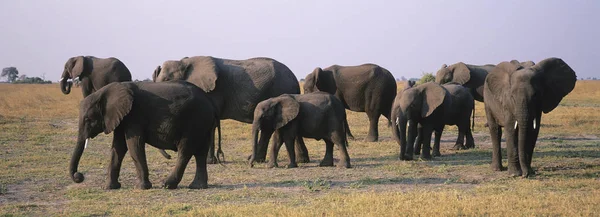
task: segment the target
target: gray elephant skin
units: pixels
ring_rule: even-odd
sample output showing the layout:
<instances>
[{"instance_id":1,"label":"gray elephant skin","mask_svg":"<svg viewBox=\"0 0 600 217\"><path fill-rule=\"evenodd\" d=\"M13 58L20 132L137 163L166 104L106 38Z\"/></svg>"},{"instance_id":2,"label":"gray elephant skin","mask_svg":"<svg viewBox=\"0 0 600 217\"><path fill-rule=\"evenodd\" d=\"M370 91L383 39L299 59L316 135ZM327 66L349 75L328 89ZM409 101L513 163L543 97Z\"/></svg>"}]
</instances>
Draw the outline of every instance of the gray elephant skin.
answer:
<instances>
[{"instance_id":1,"label":"gray elephant skin","mask_svg":"<svg viewBox=\"0 0 600 217\"><path fill-rule=\"evenodd\" d=\"M115 82L131 81L132 79L130 72L123 62L118 59L113 57L107 58L99 58L91 56L76 56L68 59L65 65L60 82L61 91L65 94L69 94L71 90L72 84L68 79L80 80L82 89L83 97L87 96L110 83Z\"/></svg>"},{"instance_id":2,"label":"gray elephant skin","mask_svg":"<svg viewBox=\"0 0 600 217\"><path fill-rule=\"evenodd\" d=\"M131 73L125 65L125 64L115 57L105 58L99 58L92 56L76 56L68 59L65 65L60 82L61 91L65 94L69 94L73 83L69 80L80 80L83 97L85 97L93 93L97 90L113 82L117 82L132 81ZM158 150L166 159L171 159L171 156L163 150Z\"/></svg>"},{"instance_id":3,"label":"gray elephant skin","mask_svg":"<svg viewBox=\"0 0 600 217\"><path fill-rule=\"evenodd\" d=\"M184 58L180 60L172 60L166 61L154 71L153 78L155 82L174 80L185 80L203 89L215 103L221 119L232 119L246 123L252 123L254 110L258 103L269 98L278 96L282 94L300 94L300 89L298 80L289 68L276 60L268 58L253 58L245 60L233 60L217 58L209 56L195 56ZM308 153L298 153L300 162L309 162ZM209 163L216 163L213 148L209 152ZM257 161L264 161L267 152L257 155Z\"/></svg>"},{"instance_id":4,"label":"gray elephant skin","mask_svg":"<svg viewBox=\"0 0 600 217\"><path fill-rule=\"evenodd\" d=\"M196 174L189 188L207 188L208 177L206 163L208 149L219 121L216 110L204 91L191 84L183 82L148 83L114 82L83 99L80 105L79 132L75 149L70 162L69 173L74 182L79 183L84 180L83 174L78 172L78 165L88 140L103 132L107 134L113 132L113 137L106 189L119 189L121 185L118 180L122 161L127 151L129 151L136 168L139 182L136 187L142 189L148 189L153 187L148 178L148 169L145 151L145 143L157 148L177 151L178 155L175 167L164 183L164 187L171 189L176 188L181 179L187 164L193 155L196 159Z\"/></svg>"},{"instance_id":5,"label":"gray elephant skin","mask_svg":"<svg viewBox=\"0 0 600 217\"><path fill-rule=\"evenodd\" d=\"M445 125L457 125L459 129L459 135L455 147L463 147L464 137L466 137L466 147L474 147L474 142L471 131L470 124L470 116L474 105L474 101L467 88L457 84L447 84L443 86L433 82L429 82L402 91L396 98L392 110L392 134L394 138L400 146L400 154L399 158L402 160L413 160L413 153L417 153L422 143L421 159L431 159L430 147L431 135L435 130L435 137L433 153L434 156L441 156L439 149L441 135Z\"/></svg>"},{"instance_id":6,"label":"gray elephant skin","mask_svg":"<svg viewBox=\"0 0 600 217\"><path fill-rule=\"evenodd\" d=\"M341 100L345 108L357 112L366 112L370 122L368 135L365 141L378 141L378 124L380 115L385 116L390 122L390 110L395 97L397 89L396 82L392 74L386 69L374 64L365 64L357 66L345 66L333 65L324 69L317 68L311 73L306 76L304 86L304 93L309 93L317 91L327 92L334 95ZM349 137L353 137L348 127L347 133ZM347 120L345 124L347 128Z\"/></svg>"},{"instance_id":7,"label":"gray elephant skin","mask_svg":"<svg viewBox=\"0 0 600 217\"><path fill-rule=\"evenodd\" d=\"M440 84L444 84L450 82L454 82L469 88L475 100L482 102L484 102L483 89L486 77L495 67L496 65L492 64L480 65L476 65L466 64L462 62L459 62L448 66L444 63L441 68L437 71L436 76L436 83ZM516 60L512 60L511 63L525 67L531 66L535 64L533 61L520 62Z\"/></svg>"},{"instance_id":8,"label":"gray elephant skin","mask_svg":"<svg viewBox=\"0 0 600 217\"><path fill-rule=\"evenodd\" d=\"M299 95L286 94L260 102L255 109L254 120L252 125L253 145L253 154L249 161L251 167L254 162L254 156L256 156L260 148L266 149L269 138L275 132L274 140L276 141L272 146L269 167L277 167L277 154L282 143L285 143L288 153L290 161L288 168L298 167L295 160L294 140L296 139L303 145L302 137L324 140L326 145L326 153L319 166L334 166L333 155L334 143L338 147L341 157L339 167L351 168L350 159L347 150L347 141L344 122L346 118L345 108L339 99L332 95L324 92L317 92Z\"/></svg>"},{"instance_id":9,"label":"gray elephant skin","mask_svg":"<svg viewBox=\"0 0 600 217\"><path fill-rule=\"evenodd\" d=\"M506 136L506 142L508 162L508 171L511 176L520 176L527 177L534 174L531 164L534 149L541 125L542 112L547 113L557 107L562 99L573 90L576 82L576 75L572 68L560 58L549 58L529 67L524 67L508 62L500 63L486 78L484 90L486 116L491 137L493 149L492 162L491 166L493 170L499 171L503 170L501 161L500 142L503 126Z\"/></svg>"}]
</instances>

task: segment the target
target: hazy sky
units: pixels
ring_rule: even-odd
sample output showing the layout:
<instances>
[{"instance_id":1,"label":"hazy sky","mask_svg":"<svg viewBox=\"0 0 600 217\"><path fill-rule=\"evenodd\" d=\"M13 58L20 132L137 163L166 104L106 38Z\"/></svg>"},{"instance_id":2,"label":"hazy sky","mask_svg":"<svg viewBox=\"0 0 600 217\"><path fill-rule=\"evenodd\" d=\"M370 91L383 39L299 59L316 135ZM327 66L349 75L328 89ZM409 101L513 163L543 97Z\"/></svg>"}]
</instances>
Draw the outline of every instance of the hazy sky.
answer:
<instances>
[{"instance_id":1,"label":"hazy sky","mask_svg":"<svg viewBox=\"0 0 600 217\"><path fill-rule=\"evenodd\" d=\"M600 1L537 0L533 1L377 1L282 0L196 1L105 0L97 1L63 0L0 0L0 67L16 66L22 75L41 76L45 73L46 79L58 81L69 56L90 55L101 57L116 57L123 61L131 71L134 79L150 78L154 68L166 60L179 59L185 56L207 55L231 59L243 59L260 56L271 57L287 65L300 80L317 66L326 67L333 64L356 65L369 62L378 64L388 69L397 77L420 77L422 72L436 72L443 63L450 64L460 61L473 64L487 64L514 59L539 61L552 56L563 58L576 72L579 77L600 77L600 73L594 67L600 59Z\"/></svg>"}]
</instances>

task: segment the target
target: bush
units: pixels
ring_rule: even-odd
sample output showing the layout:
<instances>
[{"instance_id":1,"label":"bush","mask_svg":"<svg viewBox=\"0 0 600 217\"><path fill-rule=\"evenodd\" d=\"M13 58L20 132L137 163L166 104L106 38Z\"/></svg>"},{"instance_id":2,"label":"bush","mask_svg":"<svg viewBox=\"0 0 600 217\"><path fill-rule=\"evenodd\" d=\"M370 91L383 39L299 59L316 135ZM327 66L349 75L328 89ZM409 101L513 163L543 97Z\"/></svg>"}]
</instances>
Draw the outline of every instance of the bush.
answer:
<instances>
[{"instance_id":1,"label":"bush","mask_svg":"<svg viewBox=\"0 0 600 217\"><path fill-rule=\"evenodd\" d=\"M422 77L416 82L417 85L429 82L435 82L435 76L431 73L423 73Z\"/></svg>"}]
</instances>

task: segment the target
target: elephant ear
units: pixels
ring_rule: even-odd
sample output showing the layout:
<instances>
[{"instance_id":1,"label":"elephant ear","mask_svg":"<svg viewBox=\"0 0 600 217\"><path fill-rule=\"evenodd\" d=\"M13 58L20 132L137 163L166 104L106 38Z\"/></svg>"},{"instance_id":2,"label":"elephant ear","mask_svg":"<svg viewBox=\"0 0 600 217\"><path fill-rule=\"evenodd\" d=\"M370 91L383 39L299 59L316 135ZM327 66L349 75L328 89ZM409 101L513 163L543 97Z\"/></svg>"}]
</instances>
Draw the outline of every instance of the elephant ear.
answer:
<instances>
[{"instance_id":1,"label":"elephant ear","mask_svg":"<svg viewBox=\"0 0 600 217\"><path fill-rule=\"evenodd\" d=\"M73 66L71 69L71 75L73 79L74 79L81 76L85 69L85 59L83 56L79 56L77 57L73 57L73 62L74 60Z\"/></svg>"},{"instance_id":2,"label":"elephant ear","mask_svg":"<svg viewBox=\"0 0 600 217\"><path fill-rule=\"evenodd\" d=\"M320 67L316 67L318 68L314 69L313 74L315 74L315 84L318 90L332 94L336 94L337 88L335 80L331 71L323 71Z\"/></svg>"},{"instance_id":3,"label":"elephant ear","mask_svg":"<svg viewBox=\"0 0 600 217\"><path fill-rule=\"evenodd\" d=\"M160 64L159 66L156 66L158 67L154 70L152 78L153 82L156 82L156 79L160 73L162 68L161 68Z\"/></svg>"},{"instance_id":4,"label":"elephant ear","mask_svg":"<svg viewBox=\"0 0 600 217\"><path fill-rule=\"evenodd\" d=\"M214 90L216 86L216 81L218 78L218 68L213 57L207 56L196 56L198 57L185 58L181 60L182 65L184 72L187 81L196 85L208 93Z\"/></svg>"},{"instance_id":5,"label":"elephant ear","mask_svg":"<svg viewBox=\"0 0 600 217\"><path fill-rule=\"evenodd\" d=\"M457 63L456 63L453 68L453 79L452 81L460 84L463 85L469 81L470 79L471 74L470 70L465 63L461 62Z\"/></svg>"},{"instance_id":6,"label":"elephant ear","mask_svg":"<svg viewBox=\"0 0 600 217\"><path fill-rule=\"evenodd\" d=\"M507 92L510 87L510 75L514 72L520 68L520 66L515 64L511 62L502 62L495 66L492 70L487 76L485 82L485 88L489 89L490 93L491 93L493 98L495 98L498 102L502 101L502 93Z\"/></svg>"},{"instance_id":7,"label":"elephant ear","mask_svg":"<svg viewBox=\"0 0 600 217\"><path fill-rule=\"evenodd\" d=\"M288 95L285 94L278 97L273 105L275 110L274 129L278 129L284 126L297 117L299 111L300 105L295 99Z\"/></svg>"},{"instance_id":8,"label":"elephant ear","mask_svg":"<svg viewBox=\"0 0 600 217\"><path fill-rule=\"evenodd\" d=\"M102 90L101 94L102 98L101 105L103 111L104 121L104 133L108 134L118 127L120 123L123 119L131 110L134 98L133 90L126 85L119 82L114 82L101 89Z\"/></svg>"},{"instance_id":9,"label":"elephant ear","mask_svg":"<svg viewBox=\"0 0 600 217\"><path fill-rule=\"evenodd\" d=\"M535 77L540 80L543 88L542 101L542 110L544 113L548 113L558 106L563 97L564 97L574 89L577 77L573 69L560 58L550 58L543 60L531 68L536 72Z\"/></svg>"},{"instance_id":10,"label":"elephant ear","mask_svg":"<svg viewBox=\"0 0 600 217\"><path fill-rule=\"evenodd\" d=\"M418 86L417 88L422 88L422 103L421 114L423 118L430 116L433 112L437 108L443 103L446 96L446 90L440 85L433 82L429 82Z\"/></svg>"}]
</instances>

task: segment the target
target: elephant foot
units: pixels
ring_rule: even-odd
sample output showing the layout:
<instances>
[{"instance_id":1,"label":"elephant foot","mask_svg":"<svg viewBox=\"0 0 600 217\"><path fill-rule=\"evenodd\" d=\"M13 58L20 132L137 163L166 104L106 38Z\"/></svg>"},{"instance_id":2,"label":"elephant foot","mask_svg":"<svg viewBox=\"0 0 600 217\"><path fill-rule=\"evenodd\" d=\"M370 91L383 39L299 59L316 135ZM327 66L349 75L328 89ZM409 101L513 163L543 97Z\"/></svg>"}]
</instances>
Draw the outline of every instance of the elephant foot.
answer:
<instances>
[{"instance_id":1,"label":"elephant foot","mask_svg":"<svg viewBox=\"0 0 600 217\"><path fill-rule=\"evenodd\" d=\"M144 182L139 182L136 186L137 189L141 189L144 190L152 188L152 184L148 181L142 181Z\"/></svg>"},{"instance_id":2,"label":"elephant foot","mask_svg":"<svg viewBox=\"0 0 600 217\"><path fill-rule=\"evenodd\" d=\"M473 144L467 144L465 147L465 149L474 149L475 147L475 145Z\"/></svg>"},{"instance_id":3,"label":"elephant foot","mask_svg":"<svg viewBox=\"0 0 600 217\"><path fill-rule=\"evenodd\" d=\"M110 182L106 185L105 189L119 189L121 188L121 184L118 182L113 182L115 183Z\"/></svg>"},{"instance_id":4,"label":"elephant foot","mask_svg":"<svg viewBox=\"0 0 600 217\"><path fill-rule=\"evenodd\" d=\"M532 169L530 168L526 171L528 172L523 173L522 176L524 178L528 178L534 176L535 176L535 171Z\"/></svg>"},{"instance_id":5,"label":"elephant foot","mask_svg":"<svg viewBox=\"0 0 600 217\"><path fill-rule=\"evenodd\" d=\"M493 171L505 171L506 169L507 168L500 166L502 165L492 164L491 167Z\"/></svg>"},{"instance_id":6,"label":"elephant foot","mask_svg":"<svg viewBox=\"0 0 600 217\"><path fill-rule=\"evenodd\" d=\"M191 189L206 189L208 188L208 184L206 183L200 183L195 181L191 183L188 187Z\"/></svg>"},{"instance_id":7,"label":"elephant foot","mask_svg":"<svg viewBox=\"0 0 600 217\"><path fill-rule=\"evenodd\" d=\"M452 150L463 150L467 148L461 144L455 144L452 148Z\"/></svg>"},{"instance_id":8,"label":"elephant foot","mask_svg":"<svg viewBox=\"0 0 600 217\"><path fill-rule=\"evenodd\" d=\"M297 168L298 167L296 163L291 163L287 165L286 168Z\"/></svg>"},{"instance_id":9,"label":"elephant foot","mask_svg":"<svg viewBox=\"0 0 600 217\"><path fill-rule=\"evenodd\" d=\"M279 165L275 162L271 162L273 163L269 163L267 167L270 168L277 168L278 166Z\"/></svg>"},{"instance_id":10,"label":"elephant foot","mask_svg":"<svg viewBox=\"0 0 600 217\"><path fill-rule=\"evenodd\" d=\"M521 168L513 168L509 166L508 170L509 176L514 177L516 177L523 176L523 172L519 169Z\"/></svg>"},{"instance_id":11,"label":"elephant foot","mask_svg":"<svg viewBox=\"0 0 600 217\"><path fill-rule=\"evenodd\" d=\"M259 163L265 163L266 161L266 157L258 157L256 158L255 158L254 162ZM247 160L250 160L252 157L252 155L249 155L247 158Z\"/></svg>"},{"instance_id":12,"label":"elephant foot","mask_svg":"<svg viewBox=\"0 0 600 217\"><path fill-rule=\"evenodd\" d=\"M330 167L334 166L333 160L331 159L324 159L320 162L319 167Z\"/></svg>"},{"instance_id":13,"label":"elephant foot","mask_svg":"<svg viewBox=\"0 0 600 217\"><path fill-rule=\"evenodd\" d=\"M423 160L431 160L432 158L433 157L429 154L424 154L425 152L424 153L420 155L420 159Z\"/></svg>"},{"instance_id":14,"label":"elephant foot","mask_svg":"<svg viewBox=\"0 0 600 217\"><path fill-rule=\"evenodd\" d=\"M347 162L343 164L338 164L337 167L342 168L351 168L351 166L350 162Z\"/></svg>"},{"instance_id":15,"label":"elephant foot","mask_svg":"<svg viewBox=\"0 0 600 217\"><path fill-rule=\"evenodd\" d=\"M413 155L404 155L402 156L401 154L400 159L401 160L405 161L409 161L413 160Z\"/></svg>"},{"instance_id":16,"label":"elephant foot","mask_svg":"<svg viewBox=\"0 0 600 217\"><path fill-rule=\"evenodd\" d=\"M419 150L415 150L414 153L416 155L420 155L420 151Z\"/></svg>"},{"instance_id":17,"label":"elephant foot","mask_svg":"<svg viewBox=\"0 0 600 217\"><path fill-rule=\"evenodd\" d=\"M217 164L218 162L216 157L214 156L210 156L212 157L207 157L207 161L206 159L207 164Z\"/></svg>"},{"instance_id":18,"label":"elephant foot","mask_svg":"<svg viewBox=\"0 0 600 217\"><path fill-rule=\"evenodd\" d=\"M442 154L438 151L435 151L431 154L435 157L440 157L441 155Z\"/></svg>"},{"instance_id":19,"label":"elephant foot","mask_svg":"<svg viewBox=\"0 0 600 217\"><path fill-rule=\"evenodd\" d=\"M350 140L355 140L355 137L353 135L349 134L347 134L347 139Z\"/></svg>"},{"instance_id":20,"label":"elephant foot","mask_svg":"<svg viewBox=\"0 0 600 217\"><path fill-rule=\"evenodd\" d=\"M296 162L299 163L309 163L310 161L309 157L307 156L296 156Z\"/></svg>"}]
</instances>

